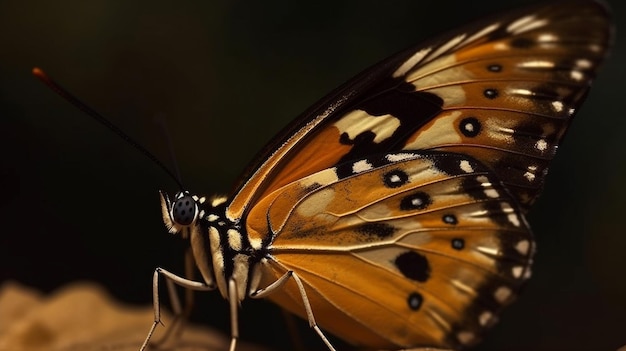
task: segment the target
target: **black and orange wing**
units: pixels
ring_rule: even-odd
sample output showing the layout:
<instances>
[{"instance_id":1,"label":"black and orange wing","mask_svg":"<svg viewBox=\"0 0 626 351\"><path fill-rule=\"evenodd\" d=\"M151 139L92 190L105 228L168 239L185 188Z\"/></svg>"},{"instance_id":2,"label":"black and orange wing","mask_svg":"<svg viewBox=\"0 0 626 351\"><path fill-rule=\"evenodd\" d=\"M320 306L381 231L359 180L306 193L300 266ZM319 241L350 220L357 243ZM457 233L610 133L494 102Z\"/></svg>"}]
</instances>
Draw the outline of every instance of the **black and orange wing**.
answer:
<instances>
[{"instance_id":1,"label":"black and orange wing","mask_svg":"<svg viewBox=\"0 0 626 351\"><path fill-rule=\"evenodd\" d=\"M362 73L319 101L289 126L267 146L243 177L233 195L227 214L233 219L244 218L258 200L285 184L348 160L360 159L373 154L403 150L442 150L472 155L492 169L511 190L525 210L540 193L547 168L568 125L584 98L601 62L605 58L610 41L611 30L608 12L602 4L592 1L565 1L541 5L489 18L451 32L439 38L394 55Z\"/></svg>"},{"instance_id":2,"label":"black and orange wing","mask_svg":"<svg viewBox=\"0 0 626 351\"><path fill-rule=\"evenodd\" d=\"M443 347L461 348L474 344L514 296L528 276L535 244L524 218L529 207L540 194L548 166L568 126L587 93L589 86L608 50L612 30L607 10L597 2L580 0L544 4L482 20L395 55L357 76L309 109L269 145L245 175L228 202L226 216L242 225L254 245L265 245L271 256L260 268L266 285L291 269L302 278L319 325L351 342L372 348ZM292 281L270 298L280 305L302 316L302 299Z\"/></svg>"}]
</instances>

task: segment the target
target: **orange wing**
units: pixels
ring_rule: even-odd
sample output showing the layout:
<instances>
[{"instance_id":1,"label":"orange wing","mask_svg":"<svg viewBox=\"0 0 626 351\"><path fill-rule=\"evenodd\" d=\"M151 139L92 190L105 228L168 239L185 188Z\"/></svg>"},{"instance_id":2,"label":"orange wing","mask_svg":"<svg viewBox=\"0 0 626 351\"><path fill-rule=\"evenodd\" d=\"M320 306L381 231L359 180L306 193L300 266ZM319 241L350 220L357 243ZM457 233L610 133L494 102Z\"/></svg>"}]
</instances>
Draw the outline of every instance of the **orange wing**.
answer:
<instances>
[{"instance_id":1,"label":"orange wing","mask_svg":"<svg viewBox=\"0 0 626 351\"><path fill-rule=\"evenodd\" d=\"M520 286L528 276L534 245L531 233L513 199L487 168L470 157L439 152L415 153L408 152L374 157L345 164L313 174L274 191L259 204L266 213L265 220L247 223L257 233L272 233L271 258L264 267L264 284L269 284L289 270L296 272L303 280L313 311L320 326L354 344L383 349L423 346L459 347L474 344L483 331L493 325L500 310L512 300ZM305 317L298 288L292 284L268 297L278 304Z\"/></svg>"},{"instance_id":2,"label":"orange wing","mask_svg":"<svg viewBox=\"0 0 626 351\"><path fill-rule=\"evenodd\" d=\"M251 241L267 247L270 257L261 263L262 287L291 269L301 277L319 325L350 342L373 348L436 346L460 348L474 344L485 329L492 325L502 307L510 302L528 275L535 245L523 215L540 193L549 164L571 120L588 91L589 85L608 49L611 31L606 9L598 2L577 0L541 5L483 20L396 55L362 73L313 106L276 138L244 175L225 210L231 222L241 223ZM301 296L292 281L270 297L279 305L303 316Z\"/></svg>"},{"instance_id":3,"label":"orange wing","mask_svg":"<svg viewBox=\"0 0 626 351\"><path fill-rule=\"evenodd\" d=\"M504 182L525 210L540 193L548 165L572 117L583 100L600 62L605 56L610 39L610 28L607 11L601 4L591 1L568 1L533 7L474 23L428 43L395 55L364 72L320 101L306 112L269 145L246 174L235 192L228 210L230 219L242 219L249 208L276 189L313 173L335 166L343 161L361 159L373 154L406 150L435 149L469 154L485 164Z\"/></svg>"}]
</instances>

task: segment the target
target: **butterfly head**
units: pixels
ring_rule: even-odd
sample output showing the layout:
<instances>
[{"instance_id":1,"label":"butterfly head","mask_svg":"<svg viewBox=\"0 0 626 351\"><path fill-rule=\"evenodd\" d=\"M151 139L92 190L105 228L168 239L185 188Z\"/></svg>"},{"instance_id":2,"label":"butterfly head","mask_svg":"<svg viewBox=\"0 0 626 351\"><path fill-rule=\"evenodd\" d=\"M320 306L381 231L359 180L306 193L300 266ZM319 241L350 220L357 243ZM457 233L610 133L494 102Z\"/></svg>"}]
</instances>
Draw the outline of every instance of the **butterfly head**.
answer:
<instances>
[{"instance_id":1,"label":"butterfly head","mask_svg":"<svg viewBox=\"0 0 626 351\"><path fill-rule=\"evenodd\" d=\"M166 194L161 192L162 215L168 231L173 234L180 234L185 239L189 239L191 251L196 265L202 276L207 286L217 288L225 299L236 299L241 302L251 291L255 291L259 283L260 275L256 273L249 275L249 271L258 269L255 265L264 257L267 252L265 248L254 246L250 241L248 237L243 234L237 222L229 220L225 213L227 197L221 196L216 196L209 199L192 195L186 191L181 191L175 195L172 202ZM228 285L230 281L234 282L232 286Z\"/></svg>"},{"instance_id":2,"label":"butterfly head","mask_svg":"<svg viewBox=\"0 0 626 351\"><path fill-rule=\"evenodd\" d=\"M189 229L197 227L199 219L205 211L202 207L206 201L206 197L200 197L191 194L187 191L182 191L177 193L172 202L169 198L166 193L160 192L162 212L164 222L169 232L173 234L181 233L185 239L189 236Z\"/></svg>"}]
</instances>

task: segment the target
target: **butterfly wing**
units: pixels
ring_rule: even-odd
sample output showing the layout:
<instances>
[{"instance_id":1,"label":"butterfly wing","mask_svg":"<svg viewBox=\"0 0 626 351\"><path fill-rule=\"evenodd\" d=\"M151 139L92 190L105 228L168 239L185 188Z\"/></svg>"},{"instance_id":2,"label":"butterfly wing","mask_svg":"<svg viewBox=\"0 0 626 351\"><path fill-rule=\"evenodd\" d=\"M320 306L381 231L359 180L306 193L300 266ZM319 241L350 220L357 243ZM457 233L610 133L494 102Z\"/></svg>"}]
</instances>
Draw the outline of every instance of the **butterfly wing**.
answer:
<instances>
[{"instance_id":1,"label":"butterfly wing","mask_svg":"<svg viewBox=\"0 0 626 351\"><path fill-rule=\"evenodd\" d=\"M361 159L373 154L407 150L434 149L470 154L489 167L511 190L525 210L539 194L549 163L572 117L583 100L600 62L605 56L610 39L610 26L607 11L601 4L591 1L567 1L538 6L477 22L419 46L397 54L367 70L336 90L309 109L261 152L257 163L252 165L235 191L227 213L231 219L242 219L256 202L279 187L318 171L335 166L343 161Z\"/></svg>"},{"instance_id":2,"label":"butterfly wing","mask_svg":"<svg viewBox=\"0 0 626 351\"><path fill-rule=\"evenodd\" d=\"M512 300L519 287L528 276L534 245L531 234L514 200L489 169L469 156L437 152L405 153L372 157L318 172L275 191L263 200L267 213L265 227L253 230L272 233L271 258L265 267L265 284L269 284L289 270L296 272L303 281L318 324L353 344L382 349L395 349L399 347L434 346L459 347L475 343L484 329L493 325L500 310ZM306 316L297 287L293 284L268 297L300 316Z\"/></svg>"},{"instance_id":3,"label":"butterfly wing","mask_svg":"<svg viewBox=\"0 0 626 351\"><path fill-rule=\"evenodd\" d=\"M232 195L226 211L228 219L243 224L251 242L264 244L273 256L261 268L265 285L290 269L302 278L319 323L328 330L354 343L370 347L463 346L474 343L481 332L493 323L499 310L510 301L527 275L534 245L523 216L540 192L550 160L584 97L610 42L610 26L606 9L594 1L571 1L542 5L480 21L389 58L354 78L309 109L263 151ZM271 297L277 304L302 315L301 298L292 282Z\"/></svg>"}]
</instances>

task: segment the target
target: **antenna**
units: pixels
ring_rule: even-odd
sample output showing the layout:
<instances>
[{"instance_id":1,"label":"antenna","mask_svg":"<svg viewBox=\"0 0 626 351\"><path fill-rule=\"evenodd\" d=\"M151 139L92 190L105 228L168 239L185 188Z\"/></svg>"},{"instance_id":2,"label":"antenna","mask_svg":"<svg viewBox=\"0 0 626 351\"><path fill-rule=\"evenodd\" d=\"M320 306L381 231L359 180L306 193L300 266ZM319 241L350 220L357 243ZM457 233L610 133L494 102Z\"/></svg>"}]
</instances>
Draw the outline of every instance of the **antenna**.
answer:
<instances>
[{"instance_id":1,"label":"antenna","mask_svg":"<svg viewBox=\"0 0 626 351\"><path fill-rule=\"evenodd\" d=\"M39 68L35 67L32 71L33 75L35 76L59 95L67 101L90 116L116 134L125 141L144 155L153 162L172 178L180 188L181 190L185 190L179 178L149 151L135 141L118 127L93 109L81 101L58 84Z\"/></svg>"}]
</instances>

